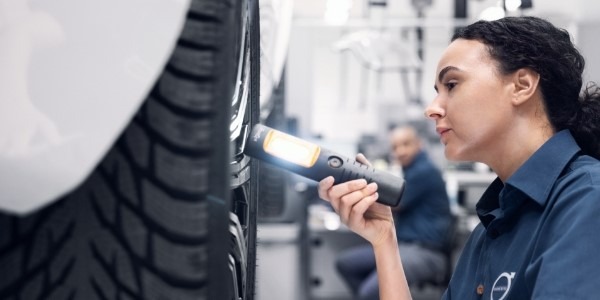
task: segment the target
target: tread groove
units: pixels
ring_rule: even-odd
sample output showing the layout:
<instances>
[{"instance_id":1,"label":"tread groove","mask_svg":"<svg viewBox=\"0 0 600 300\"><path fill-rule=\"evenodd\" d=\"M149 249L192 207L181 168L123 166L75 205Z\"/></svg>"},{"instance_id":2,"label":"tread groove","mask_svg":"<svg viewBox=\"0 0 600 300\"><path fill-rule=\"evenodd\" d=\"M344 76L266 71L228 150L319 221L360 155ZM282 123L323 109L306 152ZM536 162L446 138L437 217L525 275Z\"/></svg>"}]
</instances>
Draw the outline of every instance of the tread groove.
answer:
<instances>
[{"instance_id":1,"label":"tread groove","mask_svg":"<svg viewBox=\"0 0 600 300\"><path fill-rule=\"evenodd\" d=\"M165 68L165 72L168 72L174 76L182 80L195 81L193 82L200 81L208 81L213 82L217 79L212 75L196 75L189 72L188 71L177 68L174 64L170 63L168 64L167 64Z\"/></svg>"},{"instance_id":2,"label":"tread groove","mask_svg":"<svg viewBox=\"0 0 600 300\"><path fill-rule=\"evenodd\" d=\"M43 287L38 298L42 300L47 299L49 295L51 295L53 291L62 286L66 280L74 266L76 261L75 258L71 258L61 272L57 279L53 282L51 281L50 276L50 272L46 271ZM70 293L72 294L71 299L74 295L74 290Z\"/></svg>"},{"instance_id":3,"label":"tread groove","mask_svg":"<svg viewBox=\"0 0 600 300\"><path fill-rule=\"evenodd\" d=\"M37 218L33 226L27 232L19 234L19 221L18 217L12 216L10 217L12 225L11 228L12 242L7 246L3 248L0 248L0 257L2 257L15 248L20 247L25 244L30 244L35 236L35 234L42 225L46 223L46 221L52 214L58 205L53 205L43 210Z\"/></svg>"},{"instance_id":4,"label":"tread groove","mask_svg":"<svg viewBox=\"0 0 600 300\"><path fill-rule=\"evenodd\" d=\"M91 279L90 277L90 283L92 287L92 288L96 293L97 297L98 295L101 300L109 300L109 299L104 293L103 288L101 288L97 281L92 277Z\"/></svg>"},{"instance_id":5,"label":"tread groove","mask_svg":"<svg viewBox=\"0 0 600 300\"><path fill-rule=\"evenodd\" d=\"M205 193L199 193L187 192L175 189L171 187L164 183L154 175L152 175L156 173L153 170L154 160L151 159L150 164L150 168L146 170L133 161L133 154L126 148L128 147L119 141L118 146L120 151L131 163L133 173L138 176L146 179L152 184L164 192L176 201L193 202L200 201L198 200L205 197ZM154 153L154 147L152 147L151 152ZM149 170L152 170L152 172L145 172Z\"/></svg>"},{"instance_id":6,"label":"tread groove","mask_svg":"<svg viewBox=\"0 0 600 300\"><path fill-rule=\"evenodd\" d=\"M101 170L100 173L115 196L119 199L123 206L127 207L133 214L137 216L146 227L149 232L153 232L158 234L164 238L169 242L182 245L193 246L206 243L207 239L204 237L192 237L179 235L165 228L151 219L140 211L139 208L124 199L122 194L116 190L116 188L113 183L109 181L110 175ZM121 228L121 224L110 224L110 221L103 215L98 203L98 199L93 195L91 195L93 209L101 224L106 228L114 235L118 235L118 240L123 246L131 249L130 243L126 243L126 239L117 228ZM120 223L121 216L117 216L117 220L116 223ZM150 257L151 252L148 252Z\"/></svg>"},{"instance_id":7,"label":"tread groove","mask_svg":"<svg viewBox=\"0 0 600 300\"><path fill-rule=\"evenodd\" d=\"M203 44L201 41L194 41L182 38L180 38L177 42L177 46L182 48L186 48L191 50L202 51L211 51L215 52L219 50L216 46Z\"/></svg>"},{"instance_id":8,"label":"tread groove","mask_svg":"<svg viewBox=\"0 0 600 300\"><path fill-rule=\"evenodd\" d=\"M27 280L34 277L41 272L50 268L52 263L72 236L75 225L74 222L70 222L65 231L56 241L52 246L48 248L48 254L45 259L37 265L31 268L20 276L19 279L12 283L7 285L2 289L0 289L0 299L6 299L9 295L18 294L17 292L22 290L26 286L28 282ZM55 284L54 287L58 287Z\"/></svg>"},{"instance_id":9,"label":"tread groove","mask_svg":"<svg viewBox=\"0 0 600 300\"><path fill-rule=\"evenodd\" d=\"M166 146L168 142L172 147L168 149L171 153L186 156L192 159L206 157L201 152L214 147L210 141L216 136L210 131L215 125L215 118L207 118L187 119L179 116L166 109L159 103L155 101L149 101L147 104L148 121L144 123L146 127L145 129L142 124L136 123L140 127L155 134L164 139L160 141L162 146ZM225 138L229 135L225 134L222 136Z\"/></svg>"},{"instance_id":10,"label":"tread groove","mask_svg":"<svg viewBox=\"0 0 600 300\"><path fill-rule=\"evenodd\" d=\"M206 280L195 280L178 277L158 269L155 265L149 263L145 260L134 253L132 249L125 245L122 241L123 237L108 226L109 230L113 231L113 236L120 241L119 242L123 247L123 249L131 259L133 264L144 266L147 270L169 285L175 287L194 289L202 288L206 284ZM124 291L133 296L135 293L115 276L116 272L116 263L110 263L102 256L97 246L92 241L90 243L91 250L94 258L99 264L106 274L114 284ZM140 298L138 296L133 298Z\"/></svg>"},{"instance_id":11,"label":"tread groove","mask_svg":"<svg viewBox=\"0 0 600 300\"><path fill-rule=\"evenodd\" d=\"M131 297L135 299L141 299L140 296L123 283L121 282L114 276L115 270L111 270L110 266L102 257L100 251L94 243L90 242L92 257L96 260L107 276L117 289L117 294L124 292Z\"/></svg>"},{"instance_id":12,"label":"tread groove","mask_svg":"<svg viewBox=\"0 0 600 300\"><path fill-rule=\"evenodd\" d=\"M169 102L178 107L189 110L193 113L197 112L214 111L215 97L217 96L217 92L215 82L211 81L195 81L183 80L178 78L169 72L165 72L159 79L156 85L156 87L164 101Z\"/></svg>"},{"instance_id":13,"label":"tread groove","mask_svg":"<svg viewBox=\"0 0 600 300\"><path fill-rule=\"evenodd\" d=\"M223 24L223 21L219 18L216 17L212 15L204 14L200 12L194 11L189 11L187 15L187 19L205 23L207 22L214 23Z\"/></svg>"},{"instance_id":14,"label":"tread groove","mask_svg":"<svg viewBox=\"0 0 600 300\"><path fill-rule=\"evenodd\" d=\"M154 100L173 113L184 118L192 119L205 118L211 118L215 116L217 112L213 109L206 110L202 111L191 111L188 109L178 106L170 101L166 96L162 94L160 90L156 87L151 91L150 96L151 96L150 101Z\"/></svg>"}]
</instances>

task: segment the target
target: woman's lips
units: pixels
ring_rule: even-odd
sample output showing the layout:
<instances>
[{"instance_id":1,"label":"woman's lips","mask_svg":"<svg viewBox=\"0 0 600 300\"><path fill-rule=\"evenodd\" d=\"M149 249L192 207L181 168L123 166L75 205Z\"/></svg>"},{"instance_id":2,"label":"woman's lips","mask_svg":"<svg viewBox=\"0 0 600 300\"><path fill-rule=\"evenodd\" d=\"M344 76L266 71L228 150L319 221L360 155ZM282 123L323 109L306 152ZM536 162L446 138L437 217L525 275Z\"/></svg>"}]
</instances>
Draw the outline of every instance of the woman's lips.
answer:
<instances>
[{"instance_id":1,"label":"woman's lips","mask_svg":"<svg viewBox=\"0 0 600 300\"><path fill-rule=\"evenodd\" d=\"M439 134L442 141L443 142L445 143L445 135L446 137L450 130L449 128L441 127L437 127L436 130L438 134Z\"/></svg>"}]
</instances>

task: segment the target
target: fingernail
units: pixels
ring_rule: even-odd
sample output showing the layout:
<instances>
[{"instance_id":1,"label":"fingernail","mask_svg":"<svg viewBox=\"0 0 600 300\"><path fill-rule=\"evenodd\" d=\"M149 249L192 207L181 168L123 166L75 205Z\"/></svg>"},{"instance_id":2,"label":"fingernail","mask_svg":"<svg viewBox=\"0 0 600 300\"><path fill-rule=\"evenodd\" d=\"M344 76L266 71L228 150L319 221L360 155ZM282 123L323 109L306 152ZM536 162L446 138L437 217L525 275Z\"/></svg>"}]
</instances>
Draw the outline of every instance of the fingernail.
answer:
<instances>
[{"instance_id":1,"label":"fingernail","mask_svg":"<svg viewBox=\"0 0 600 300\"><path fill-rule=\"evenodd\" d=\"M368 187L374 189L378 188L377 187L377 183L373 182L369 184Z\"/></svg>"}]
</instances>

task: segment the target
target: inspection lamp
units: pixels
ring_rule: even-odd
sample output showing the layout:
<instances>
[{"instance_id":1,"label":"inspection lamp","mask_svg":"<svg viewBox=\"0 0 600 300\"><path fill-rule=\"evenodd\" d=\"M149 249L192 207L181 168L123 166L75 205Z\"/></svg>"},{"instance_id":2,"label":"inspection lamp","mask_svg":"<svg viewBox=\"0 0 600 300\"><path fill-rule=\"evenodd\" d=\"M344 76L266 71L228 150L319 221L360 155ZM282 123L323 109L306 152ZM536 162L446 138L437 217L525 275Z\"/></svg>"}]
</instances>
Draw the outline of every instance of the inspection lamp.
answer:
<instances>
[{"instance_id":1,"label":"inspection lamp","mask_svg":"<svg viewBox=\"0 0 600 300\"><path fill-rule=\"evenodd\" d=\"M257 124L253 128L248 138L244 152L250 156L316 181L320 181L329 176L333 176L335 184L363 178L369 183L373 182L377 183L379 196L377 202L394 207L399 203L405 187L405 181L401 178L385 171L381 171L309 142L263 125Z\"/></svg>"}]
</instances>

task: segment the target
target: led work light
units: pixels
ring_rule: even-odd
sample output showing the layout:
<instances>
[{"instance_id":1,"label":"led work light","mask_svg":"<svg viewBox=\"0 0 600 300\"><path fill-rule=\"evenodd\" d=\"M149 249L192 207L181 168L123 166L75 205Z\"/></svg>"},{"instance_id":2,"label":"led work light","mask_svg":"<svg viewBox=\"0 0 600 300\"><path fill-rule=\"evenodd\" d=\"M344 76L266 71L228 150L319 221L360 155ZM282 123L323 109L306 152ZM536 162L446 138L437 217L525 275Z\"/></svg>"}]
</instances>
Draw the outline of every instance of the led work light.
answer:
<instances>
[{"instance_id":1,"label":"led work light","mask_svg":"<svg viewBox=\"0 0 600 300\"><path fill-rule=\"evenodd\" d=\"M328 176L333 176L336 184L356 179L365 178L368 183L377 182L379 197L377 202L393 207L398 205L404 190L405 182L402 178L384 171L376 170L366 165L314 144L257 123L253 128L248 139L244 152L250 156L285 169L313 180L320 181Z\"/></svg>"}]
</instances>

